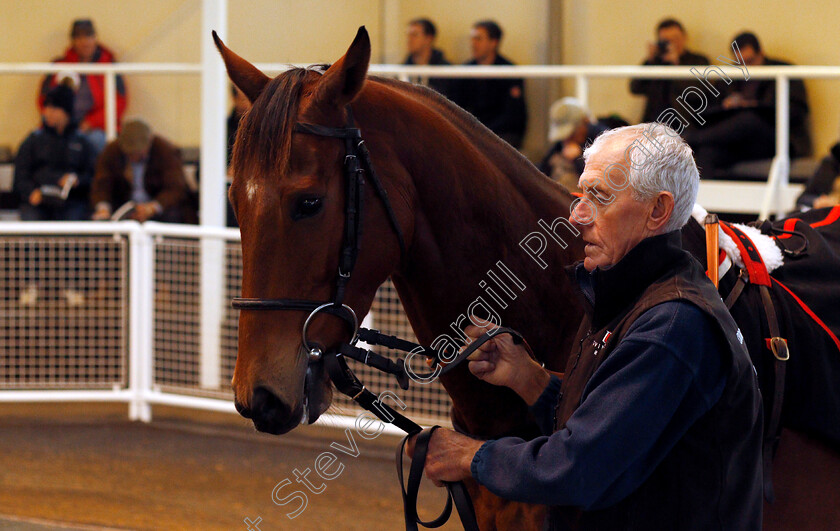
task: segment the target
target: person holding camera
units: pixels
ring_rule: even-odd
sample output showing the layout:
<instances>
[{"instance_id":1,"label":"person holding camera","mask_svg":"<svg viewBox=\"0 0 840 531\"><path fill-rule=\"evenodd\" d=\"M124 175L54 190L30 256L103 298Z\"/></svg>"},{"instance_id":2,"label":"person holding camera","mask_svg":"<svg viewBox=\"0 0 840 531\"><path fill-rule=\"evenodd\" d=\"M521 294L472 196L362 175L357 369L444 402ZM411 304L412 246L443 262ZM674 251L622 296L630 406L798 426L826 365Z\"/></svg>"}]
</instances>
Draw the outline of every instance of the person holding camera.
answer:
<instances>
[{"instance_id":1,"label":"person holding camera","mask_svg":"<svg viewBox=\"0 0 840 531\"><path fill-rule=\"evenodd\" d=\"M692 52L686 49L687 36L681 23L675 19L669 18L660 22L657 27L657 42L648 44L648 54L642 65L706 65L711 64L706 56ZM644 79L638 78L631 80L630 89L633 94L645 96L646 102L642 122L654 122L665 109L676 106L676 98L690 85L692 80Z\"/></svg>"}]
</instances>

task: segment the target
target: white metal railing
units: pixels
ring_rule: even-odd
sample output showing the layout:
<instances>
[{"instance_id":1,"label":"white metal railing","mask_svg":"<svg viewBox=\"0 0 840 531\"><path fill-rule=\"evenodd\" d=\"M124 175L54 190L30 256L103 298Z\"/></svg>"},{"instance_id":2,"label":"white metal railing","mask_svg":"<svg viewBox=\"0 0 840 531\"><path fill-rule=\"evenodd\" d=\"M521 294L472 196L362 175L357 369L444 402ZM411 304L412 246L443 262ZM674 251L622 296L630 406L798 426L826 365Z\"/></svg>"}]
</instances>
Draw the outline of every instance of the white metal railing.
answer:
<instances>
[{"instance_id":1,"label":"white metal railing","mask_svg":"<svg viewBox=\"0 0 840 531\"><path fill-rule=\"evenodd\" d=\"M407 80L412 76L443 77L519 77L533 79L553 79L570 78L575 80L577 97L586 104L589 98L589 80L595 78L628 78L697 79L690 66L639 66L617 65L580 66L564 65L498 66L413 66L382 64L375 64L370 67L371 73ZM776 152L761 203L760 217L765 218L772 212L782 214L790 205L781 201L792 193L788 186L789 166L789 79L840 79L840 66L762 66L748 68L750 79L775 79L777 84L777 105ZM200 74L205 70L201 63L120 63L114 64L0 63L0 74L44 74L67 71L105 75L106 115L106 135L110 140L116 136L116 75L137 73ZM257 67L266 72L278 73L292 66L306 66L269 63L258 63ZM717 65L734 80L743 75L743 71L736 67ZM726 194L725 186L718 191L715 183L705 182L704 186ZM219 109L225 106L225 101L218 101Z\"/></svg>"},{"instance_id":2,"label":"white metal railing","mask_svg":"<svg viewBox=\"0 0 840 531\"><path fill-rule=\"evenodd\" d=\"M229 299L241 291L241 257L239 231L235 229L128 221L122 222L0 222L0 334L8 339L0 347L0 402L110 401L127 403L130 420L151 421L151 407L157 404L235 413L229 382L236 356L238 312L230 308ZM219 284L212 287L221 317L212 335L225 336L224 347L208 353L203 345L205 300L201 265L206 242L222 244ZM413 417L424 423L448 423L449 398L438 384L399 391ZM376 325L387 333L412 338L411 331L391 285L381 288L371 312L383 317ZM355 404L338 395L334 403L346 413L325 415L320 422L333 427L352 427ZM79 305L57 299L61 289L43 284L66 282L70 277L85 290L85 301ZM392 378L364 366L356 370L365 383L380 391L395 388ZM120 270L106 297L96 296L102 263L110 261L108 271ZM23 302L24 283L33 276L40 278L42 295L37 301ZM99 248L110 242L124 251L104 255ZM96 338L103 329L120 339L103 343ZM116 367L102 378L103 367ZM121 317L103 324L114 314ZM89 245L84 245L85 239L96 239ZM397 434L396 428L388 427L387 431Z\"/></svg>"}]
</instances>

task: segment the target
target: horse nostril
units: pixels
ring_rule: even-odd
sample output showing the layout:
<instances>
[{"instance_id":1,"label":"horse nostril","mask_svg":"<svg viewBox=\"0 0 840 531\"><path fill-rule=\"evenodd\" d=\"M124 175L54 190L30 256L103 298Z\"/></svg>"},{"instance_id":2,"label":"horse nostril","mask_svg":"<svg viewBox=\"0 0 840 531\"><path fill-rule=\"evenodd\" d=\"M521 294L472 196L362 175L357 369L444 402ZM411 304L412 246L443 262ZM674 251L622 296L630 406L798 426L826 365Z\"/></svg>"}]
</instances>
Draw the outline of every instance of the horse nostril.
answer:
<instances>
[{"instance_id":1,"label":"horse nostril","mask_svg":"<svg viewBox=\"0 0 840 531\"><path fill-rule=\"evenodd\" d=\"M251 418L251 410L247 408L237 401L235 399L234 404L235 402L235 407L238 413L243 417L249 419Z\"/></svg>"},{"instance_id":2,"label":"horse nostril","mask_svg":"<svg viewBox=\"0 0 840 531\"><path fill-rule=\"evenodd\" d=\"M278 397L271 391L264 387L257 387L254 392L251 403L250 413L258 430L272 432L283 431L287 431L286 424L290 422L291 411L289 407Z\"/></svg>"}]
</instances>

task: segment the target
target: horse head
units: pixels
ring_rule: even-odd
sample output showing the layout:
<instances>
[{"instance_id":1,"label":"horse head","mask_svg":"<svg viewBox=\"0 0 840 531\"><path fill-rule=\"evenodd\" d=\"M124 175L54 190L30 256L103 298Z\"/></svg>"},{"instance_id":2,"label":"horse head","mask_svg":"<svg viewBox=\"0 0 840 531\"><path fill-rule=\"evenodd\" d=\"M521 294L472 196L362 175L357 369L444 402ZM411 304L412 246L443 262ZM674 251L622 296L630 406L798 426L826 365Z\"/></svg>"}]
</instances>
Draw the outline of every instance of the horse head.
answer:
<instances>
[{"instance_id":1,"label":"horse head","mask_svg":"<svg viewBox=\"0 0 840 531\"><path fill-rule=\"evenodd\" d=\"M228 49L214 33L214 38L232 81L253 104L240 123L232 159L234 178L228 195L240 226L243 258L242 296L257 299L305 299L311 301L335 301L344 234L347 191L345 181L345 139L306 133L294 127L302 123L331 128L347 128L348 106L363 91L371 53L369 36L363 26L344 56L323 72L317 68L291 69L272 79ZM327 312L313 315L304 340L301 333L309 311L244 311L240 313L238 355L232 383L238 412L251 419L258 430L278 434L287 432L303 421L312 423L330 406L332 395L330 383L319 363L310 363L305 343L326 351L351 338L352 332L344 320ZM400 263L400 247L386 221L369 220L365 225L366 252L361 254L342 302L361 317L369 310L378 287ZM372 205L364 211L364 218L383 214Z\"/></svg>"}]
</instances>

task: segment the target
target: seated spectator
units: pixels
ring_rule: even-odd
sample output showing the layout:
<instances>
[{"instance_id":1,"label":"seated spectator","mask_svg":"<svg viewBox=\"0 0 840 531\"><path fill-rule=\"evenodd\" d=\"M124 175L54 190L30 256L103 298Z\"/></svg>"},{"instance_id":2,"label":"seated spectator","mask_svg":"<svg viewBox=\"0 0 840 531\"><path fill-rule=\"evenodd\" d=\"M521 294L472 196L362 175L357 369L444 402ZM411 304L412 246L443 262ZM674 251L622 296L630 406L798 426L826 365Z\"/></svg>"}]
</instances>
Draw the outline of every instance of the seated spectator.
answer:
<instances>
[{"instance_id":1,"label":"seated spectator","mask_svg":"<svg viewBox=\"0 0 840 531\"><path fill-rule=\"evenodd\" d=\"M681 23L675 19L669 18L660 22L657 27L657 43L648 42L648 54L642 65L708 65L709 61L706 56L692 52L686 49L687 36ZM642 122L655 122L662 112L670 107L677 108L676 99L689 86L693 84L691 80L648 79L639 78L631 80L630 89L633 94L645 96L646 100Z\"/></svg>"},{"instance_id":2,"label":"seated spectator","mask_svg":"<svg viewBox=\"0 0 840 531\"><path fill-rule=\"evenodd\" d=\"M148 220L182 223L195 222L195 213L188 203L188 189L179 152L175 146L158 135L153 135L148 125L140 120L126 122L117 139L106 146L97 164L91 191L91 203L95 208L93 220L108 220L112 215L112 210L128 203L132 205L130 217L141 222Z\"/></svg>"},{"instance_id":3,"label":"seated spectator","mask_svg":"<svg viewBox=\"0 0 840 531\"><path fill-rule=\"evenodd\" d=\"M105 92L103 75L82 74L74 77L78 77L77 94L72 118L79 124L79 130L88 137L97 154L101 152L106 142L105 129ZM71 27L71 45L62 57L55 59L54 62L65 63L115 63L116 59L111 51L97 42L93 22L87 18L74 21ZM126 89L121 75L116 77L117 93L116 97L117 119L119 123L126 107ZM59 82L66 74L46 75L41 85L39 105L43 107L43 100L47 92Z\"/></svg>"},{"instance_id":4,"label":"seated spectator","mask_svg":"<svg viewBox=\"0 0 840 531\"><path fill-rule=\"evenodd\" d=\"M466 78L453 81L452 100L472 114L486 126L517 149L521 147L527 123L527 113L524 95L524 81L520 78ZM498 52L503 34L497 23L488 20L477 22L473 27L471 33L471 47L473 58L465 65L513 65L513 63Z\"/></svg>"},{"instance_id":5,"label":"seated spectator","mask_svg":"<svg viewBox=\"0 0 840 531\"><path fill-rule=\"evenodd\" d=\"M88 141L78 130L72 118L74 105L74 92L68 79L52 89L45 95L42 113L42 126L27 137L18 150L14 170L14 188L20 199L20 218L25 221L54 220L82 220L88 218L88 194L95 163L95 152Z\"/></svg>"},{"instance_id":6,"label":"seated spectator","mask_svg":"<svg viewBox=\"0 0 840 531\"><path fill-rule=\"evenodd\" d=\"M232 151L240 121L245 112L250 109L251 103L245 95L234 85L231 86L233 102L233 107L227 121L227 183L226 190L229 189L233 177L232 170L230 165L231 161ZM228 227L239 227L232 206L229 201L226 201L227 208L226 223Z\"/></svg>"},{"instance_id":7,"label":"seated spectator","mask_svg":"<svg viewBox=\"0 0 840 531\"><path fill-rule=\"evenodd\" d=\"M578 181L585 165L582 155L586 146L609 127L599 122L592 122L586 109L574 98L568 97L554 102L550 109L550 125L548 140L552 145L539 167L542 172L572 192L579 192Z\"/></svg>"},{"instance_id":8,"label":"seated spectator","mask_svg":"<svg viewBox=\"0 0 840 531\"><path fill-rule=\"evenodd\" d=\"M814 175L809 179L803 192L797 200L797 206L806 208L823 208L840 204L840 143L836 143L822 160Z\"/></svg>"},{"instance_id":9,"label":"seated spectator","mask_svg":"<svg viewBox=\"0 0 840 531\"><path fill-rule=\"evenodd\" d=\"M436 27L432 21L426 18L418 18L409 22L407 33L407 48L408 54L403 64L408 65L447 65L451 64L444 56L442 51L434 47L437 31ZM430 78L427 83L429 87L448 97L452 80L445 78ZM412 79L412 83L420 81Z\"/></svg>"},{"instance_id":10,"label":"seated spectator","mask_svg":"<svg viewBox=\"0 0 840 531\"><path fill-rule=\"evenodd\" d=\"M775 155L776 79L751 79L747 81L735 78L729 86L722 84L721 105L715 109L711 107L704 117L708 118L708 123L700 128L687 128L684 136L695 152L695 158L702 177L707 178L714 177L717 169L728 167L737 162L771 158ZM811 143L807 127L808 105L804 82L791 79L789 87L790 131L790 155L795 158L810 155ZM770 66L791 64L766 57L756 36L749 32L740 34L733 39L747 67L765 65Z\"/></svg>"}]
</instances>

